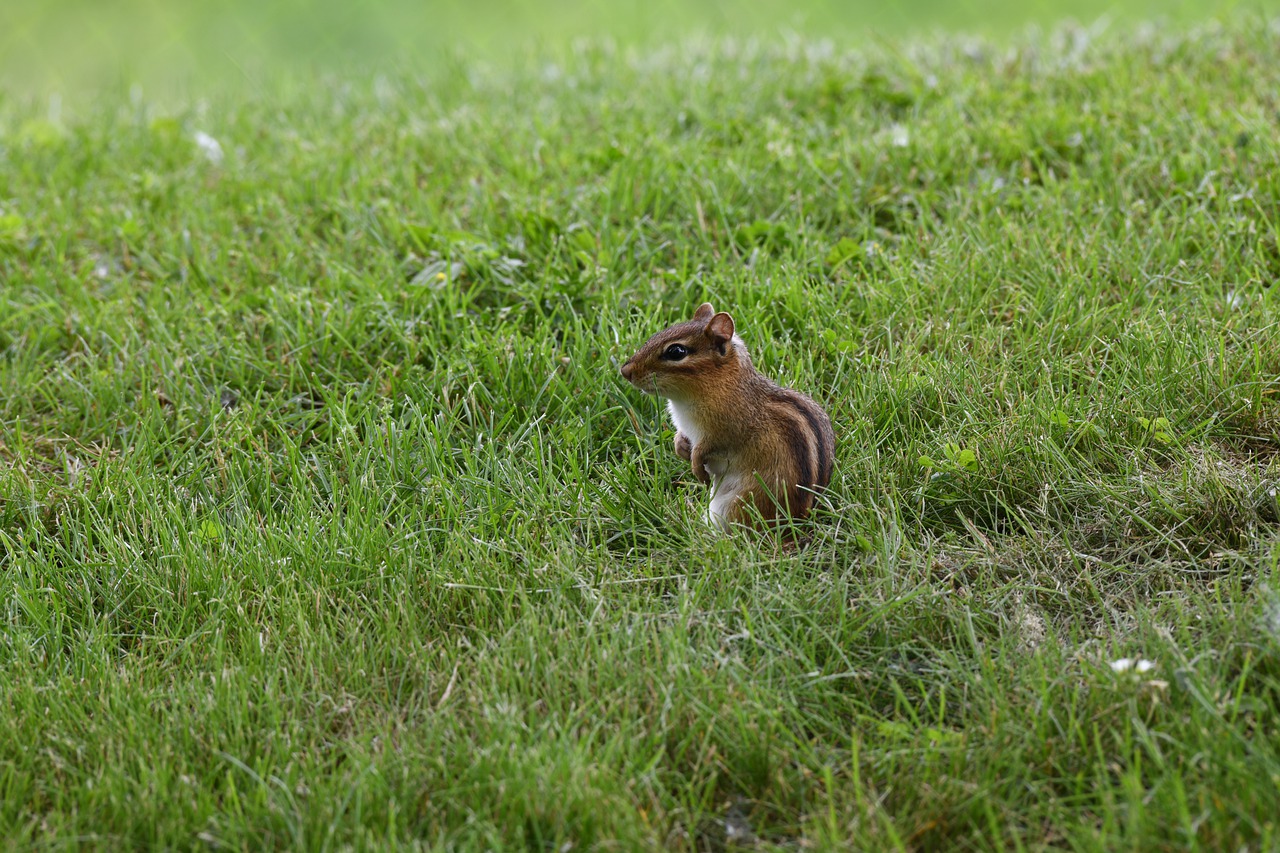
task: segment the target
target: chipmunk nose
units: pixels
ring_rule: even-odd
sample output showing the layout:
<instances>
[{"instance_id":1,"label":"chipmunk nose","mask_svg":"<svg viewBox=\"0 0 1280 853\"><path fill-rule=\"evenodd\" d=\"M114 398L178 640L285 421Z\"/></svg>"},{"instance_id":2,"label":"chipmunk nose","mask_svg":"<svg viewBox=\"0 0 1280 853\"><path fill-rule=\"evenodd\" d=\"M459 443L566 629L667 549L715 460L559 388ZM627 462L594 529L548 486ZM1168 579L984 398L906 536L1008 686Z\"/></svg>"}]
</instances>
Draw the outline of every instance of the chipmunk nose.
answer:
<instances>
[{"instance_id":1,"label":"chipmunk nose","mask_svg":"<svg viewBox=\"0 0 1280 853\"><path fill-rule=\"evenodd\" d=\"M620 371L624 379L630 380L634 369L633 363L629 361L623 364Z\"/></svg>"}]
</instances>

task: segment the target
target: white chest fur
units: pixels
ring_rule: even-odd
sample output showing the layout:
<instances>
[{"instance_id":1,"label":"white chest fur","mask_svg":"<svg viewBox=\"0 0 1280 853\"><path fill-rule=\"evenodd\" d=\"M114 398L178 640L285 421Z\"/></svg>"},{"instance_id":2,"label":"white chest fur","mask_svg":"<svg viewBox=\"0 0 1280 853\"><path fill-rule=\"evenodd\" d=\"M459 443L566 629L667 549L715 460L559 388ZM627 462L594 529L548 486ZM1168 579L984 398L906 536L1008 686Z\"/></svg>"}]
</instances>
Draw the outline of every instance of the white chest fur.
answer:
<instances>
[{"instance_id":1,"label":"white chest fur","mask_svg":"<svg viewBox=\"0 0 1280 853\"><path fill-rule=\"evenodd\" d=\"M727 529L726 515L729 507L739 490L739 478L728 474L729 460L722 456L716 455L706 460L707 473L712 477L711 491L712 497L706 520L712 526ZM673 423L677 430L688 437L692 446L697 447L702 441L702 431L691 409L673 400L668 400L668 409Z\"/></svg>"},{"instance_id":2,"label":"white chest fur","mask_svg":"<svg viewBox=\"0 0 1280 853\"><path fill-rule=\"evenodd\" d=\"M701 440L701 432L691 410L675 401L668 399L667 405L672 421L678 431L688 436L692 445L696 446Z\"/></svg>"},{"instance_id":3,"label":"white chest fur","mask_svg":"<svg viewBox=\"0 0 1280 853\"><path fill-rule=\"evenodd\" d=\"M692 409L673 400L668 400L668 407L673 422L677 429L689 438L692 448L696 448L703 443L704 433L694 415ZM705 466L709 475L715 480L722 478L725 474L729 466L729 458L721 452L705 457Z\"/></svg>"}]
</instances>

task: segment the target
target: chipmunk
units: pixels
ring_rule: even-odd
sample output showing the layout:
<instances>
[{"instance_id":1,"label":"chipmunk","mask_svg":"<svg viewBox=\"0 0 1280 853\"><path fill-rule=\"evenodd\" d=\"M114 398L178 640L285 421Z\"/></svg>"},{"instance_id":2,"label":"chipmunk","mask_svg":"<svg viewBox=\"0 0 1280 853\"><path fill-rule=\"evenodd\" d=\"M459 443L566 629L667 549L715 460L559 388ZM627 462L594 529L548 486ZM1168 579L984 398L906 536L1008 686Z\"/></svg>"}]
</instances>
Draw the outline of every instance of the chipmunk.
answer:
<instances>
[{"instance_id":1,"label":"chipmunk","mask_svg":"<svg viewBox=\"0 0 1280 853\"><path fill-rule=\"evenodd\" d=\"M622 376L641 391L665 397L675 429L675 453L689 462L699 481L712 487L707 522L727 531L732 524L752 521L755 512L766 522L807 518L819 491L828 485L833 469L834 435L827 413L808 396L777 385L755 369L731 316L704 302L689 321L674 325L652 336L621 368Z\"/></svg>"}]
</instances>

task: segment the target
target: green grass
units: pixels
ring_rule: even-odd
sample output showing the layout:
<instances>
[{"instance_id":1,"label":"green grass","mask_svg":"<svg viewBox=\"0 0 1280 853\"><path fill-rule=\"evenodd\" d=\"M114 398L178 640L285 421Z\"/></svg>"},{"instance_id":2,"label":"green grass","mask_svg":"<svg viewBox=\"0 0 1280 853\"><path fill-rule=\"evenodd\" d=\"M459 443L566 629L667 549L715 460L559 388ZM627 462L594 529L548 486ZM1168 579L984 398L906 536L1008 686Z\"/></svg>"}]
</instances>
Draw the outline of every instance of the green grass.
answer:
<instances>
[{"instance_id":1,"label":"green grass","mask_svg":"<svg viewBox=\"0 0 1280 853\"><path fill-rule=\"evenodd\" d=\"M180 100L194 89L235 79L243 88L270 85L285 68L311 85L315 73L435 71L479 59L509 65L512 54L540 58L536 45L552 48L582 38L647 48L698 33L750 37L785 31L800 37L823 37L855 42L955 30L1002 39L1029 26L1055 24L1068 14L1078 21L1132 22L1154 18L1185 23L1233 9L1253 9L1275 0L1071 0L904 0L892 3L865 0L431 0L10 0L0 5L0 86L43 94L82 95L108 87L137 85L153 103Z\"/></svg>"},{"instance_id":2,"label":"green grass","mask_svg":"<svg viewBox=\"0 0 1280 853\"><path fill-rule=\"evenodd\" d=\"M9 847L715 849L748 826L758 849L1275 849L1280 843L1280 398L1280 113L1280 23L1246 14L1199 27L1057 31L999 46L973 40L893 41L849 51L814 41L689 41L640 51L594 42L529 61L231 91L165 107L117 91L58 117L15 96L0 101L0 832ZM787 555L747 535L716 539L698 521L707 497L674 454L661 405L623 384L615 368L644 338L707 299L731 311L762 369L827 403L839 436L836 478L807 550ZM218 139L225 158L214 164L194 142L197 131ZM1144 674L1111 671L1121 656L1155 661Z\"/></svg>"}]
</instances>

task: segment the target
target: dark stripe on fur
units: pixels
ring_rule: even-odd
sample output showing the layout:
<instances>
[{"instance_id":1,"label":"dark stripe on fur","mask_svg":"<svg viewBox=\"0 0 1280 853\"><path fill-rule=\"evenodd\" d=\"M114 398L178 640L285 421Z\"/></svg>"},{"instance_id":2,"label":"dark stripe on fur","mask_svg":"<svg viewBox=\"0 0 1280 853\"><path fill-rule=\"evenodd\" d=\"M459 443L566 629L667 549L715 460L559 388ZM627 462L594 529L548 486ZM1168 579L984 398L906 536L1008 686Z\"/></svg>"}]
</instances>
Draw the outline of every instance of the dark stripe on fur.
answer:
<instances>
[{"instance_id":1,"label":"dark stripe on fur","mask_svg":"<svg viewBox=\"0 0 1280 853\"><path fill-rule=\"evenodd\" d=\"M809 441L801 421L792 417L786 417L787 425L785 432L791 453L799 468L798 482L789 488L790 511L793 516L800 517L807 513L813 496L807 489L813 482L813 463Z\"/></svg>"},{"instance_id":2,"label":"dark stripe on fur","mask_svg":"<svg viewBox=\"0 0 1280 853\"><path fill-rule=\"evenodd\" d=\"M801 400L796 400L796 405L808 423L815 438L818 456L818 478L811 483L805 484L824 489L830 480L833 461L833 449L827 446L827 436L822 424L820 413L815 410L815 405Z\"/></svg>"}]
</instances>

